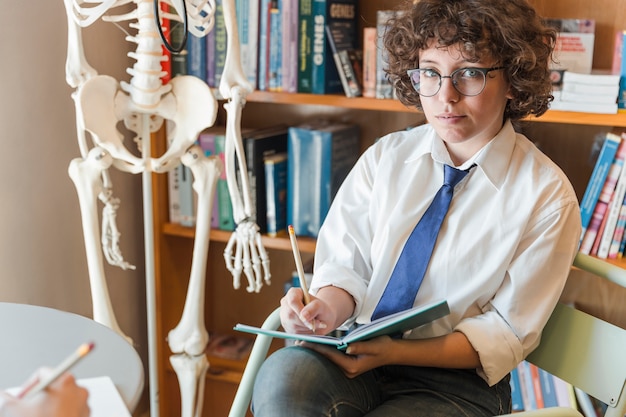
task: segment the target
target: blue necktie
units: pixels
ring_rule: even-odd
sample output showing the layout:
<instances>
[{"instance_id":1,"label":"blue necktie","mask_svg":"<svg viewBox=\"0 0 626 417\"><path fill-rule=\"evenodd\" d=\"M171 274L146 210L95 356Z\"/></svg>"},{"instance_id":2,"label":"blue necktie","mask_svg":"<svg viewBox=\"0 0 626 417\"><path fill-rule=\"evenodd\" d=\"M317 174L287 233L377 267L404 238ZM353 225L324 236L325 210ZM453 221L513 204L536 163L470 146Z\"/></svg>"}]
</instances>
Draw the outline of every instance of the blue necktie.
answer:
<instances>
[{"instance_id":1,"label":"blue necktie","mask_svg":"<svg viewBox=\"0 0 626 417\"><path fill-rule=\"evenodd\" d=\"M418 290L420 286L429 263L441 225L447 213L452 197L454 188L467 174L473 166L466 170L459 170L444 164L444 184L438 191L430 205L418 223L409 237L395 266L390 279L379 302L372 315L372 320L397 312L412 308Z\"/></svg>"}]
</instances>

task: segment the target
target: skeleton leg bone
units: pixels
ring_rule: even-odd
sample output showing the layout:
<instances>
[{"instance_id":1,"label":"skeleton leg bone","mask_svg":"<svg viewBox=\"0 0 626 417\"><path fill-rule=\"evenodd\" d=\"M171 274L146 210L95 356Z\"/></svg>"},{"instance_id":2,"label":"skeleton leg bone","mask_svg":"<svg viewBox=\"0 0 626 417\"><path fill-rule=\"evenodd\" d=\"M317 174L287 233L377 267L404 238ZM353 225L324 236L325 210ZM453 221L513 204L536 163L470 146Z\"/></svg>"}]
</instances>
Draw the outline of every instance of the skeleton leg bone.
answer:
<instances>
[{"instance_id":1,"label":"skeleton leg bone","mask_svg":"<svg viewBox=\"0 0 626 417\"><path fill-rule=\"evenodd\" d=\"M102 250L98 233L99 233L97 207L98 195L105 191L101 179L102 172L110 166L112 162L111 156L100 148L93 148L89 153L86 159L78 158L71 161L68 172L75 185L79 198L89 274L92 295L94 320L111 328L123 336L130 342L133 341L123 333L116 320L110 300L103 267Z\"/></svg>"},{"instance_id":2,"label":"skeleton leg bone","mask_svg":"<svg viewBox=\"0 0 626 417\"><path fill-rule=\"evenodd\" d=\"M179 383L181 399L181 417L200 417L202 413L202 409L204 397L205 376L209 366L208 360L204 354L197 356L190 356L186 354L170 355L170 362L177 376Z\"/></svg>"},{"instance_id":3,"label":"skeleton leg bone","mask_svg":"<svg viewBox=\"0 0 626 417\"><path fill-rule=\"evenodd\" d=\"M204 214L197 217L195 238L190 277L185 304L180 322L174 329L169 332L168 341L171 351L175 353L183 352L194 356L203 353L208 342L208 333L205 328L204 317L206 270L208 255L210 224L210 220L217 181L221 172L222 165L219 158L209 158L205 157L201 148L194 146L181 158L181 162L190 168L194 178L193 187L198 197L198 214Z\"/></svg>"}]
</instances>

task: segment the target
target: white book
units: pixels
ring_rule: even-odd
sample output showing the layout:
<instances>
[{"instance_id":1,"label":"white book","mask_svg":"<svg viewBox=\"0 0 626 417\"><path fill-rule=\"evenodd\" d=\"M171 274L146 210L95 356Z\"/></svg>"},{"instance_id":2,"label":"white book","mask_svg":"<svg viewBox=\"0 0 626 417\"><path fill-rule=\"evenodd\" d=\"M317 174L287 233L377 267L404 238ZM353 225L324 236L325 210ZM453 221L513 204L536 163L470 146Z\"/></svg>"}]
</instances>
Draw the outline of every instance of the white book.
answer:
<instances>
[{"instance_id":1,"label":"white book","mask_svg":"<svg viewBox=\"0 0 626 417\"><path fill-rule=\"evenodd\" d=\"M579 94L593 94L613 96L617 97L619 93L619 85L598 85L586 84L574 82L569 82L569 83L562 85L561 89L564 93L565 91Z\"/></svg>"},{"instance_id":2,"label":"white book","mask_svg":"<svg viewBox=\"0 0 626 417\"><path fill-rule=\"evenodd\" d=\"M618 110L618 106L617 103L591 103L571 102L559 100L555 100L550 103L550 110L569 111L602 114L617 114Z\"/></svg>"},{"instance_id":3,"label":"white book","mask_svg":"<svg viewBox=\"0 0 626 417\"><path fill-rule=\"evenodd\" d=\"M560 100L563 101L577 102L588 103L606 103L611 104L617 102L617 94L613 95L601 94L577 93L563 90L561 91Z\"/></svg>"},{"instance_id":4,"label":"white book","mask_svg":"<svg viewBox=\"0 0 626 417\"><path fill-rule=\"evenodd\" d=\"M571 82L583 84L596 85L594 86L604 85L619 86L620 79L620 75L616 74L602 73L578 73L569 71L565 71L563 77L563 86Z\"/></svg>"}]
</instances>

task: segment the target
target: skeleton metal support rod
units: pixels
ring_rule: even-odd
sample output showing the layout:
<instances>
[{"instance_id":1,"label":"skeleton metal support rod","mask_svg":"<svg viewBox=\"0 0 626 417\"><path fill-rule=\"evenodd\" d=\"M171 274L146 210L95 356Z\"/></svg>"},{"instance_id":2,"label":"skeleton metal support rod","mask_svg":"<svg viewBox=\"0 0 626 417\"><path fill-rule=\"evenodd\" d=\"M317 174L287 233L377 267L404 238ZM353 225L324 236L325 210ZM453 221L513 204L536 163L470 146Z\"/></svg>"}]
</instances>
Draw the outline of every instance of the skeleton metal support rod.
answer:
<instances>
[{"instance_id":1,"label":"skeleton metal support rod","mask_svg":"<svg viewBox=\"0 0 626 417\"><path fill-rule=\"evenodd\" d=\"M145 262L146 302L148 353L149 385L150 393L150 413L151 417L159 417L158 359L156 346L158 342L156 335L156 300L155 277L154 234L152 194L152 172L146 168L142 173L143 199L144 234ZM142 154L145 160L151 157L150 114L142 114L142 132L141 136L142 146Z\"/></svg>"}]
</instances>

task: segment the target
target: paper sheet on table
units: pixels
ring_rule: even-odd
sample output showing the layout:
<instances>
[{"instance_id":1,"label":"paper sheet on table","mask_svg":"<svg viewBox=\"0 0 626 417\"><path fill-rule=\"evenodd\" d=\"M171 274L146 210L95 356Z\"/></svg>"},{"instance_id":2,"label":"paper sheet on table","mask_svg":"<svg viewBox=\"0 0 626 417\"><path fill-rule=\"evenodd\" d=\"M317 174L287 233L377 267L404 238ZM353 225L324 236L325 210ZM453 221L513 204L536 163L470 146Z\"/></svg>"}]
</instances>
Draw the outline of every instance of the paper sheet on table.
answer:
<instances>
[{"instance_id":1,"label":"paper sheet on table","mask_svg":"<svg viewBox=\"0 0 626 417\"><path fill-rule=\"evenodd\" d=\"M88 404L91 412L89 417L132 417L130 413L118 391L110 377L106 376L77 379L77 384L87 389L89 393ZM18 387L6 390L12 394L16 394L21 389Z\"/></svg>"}]
</instances>

